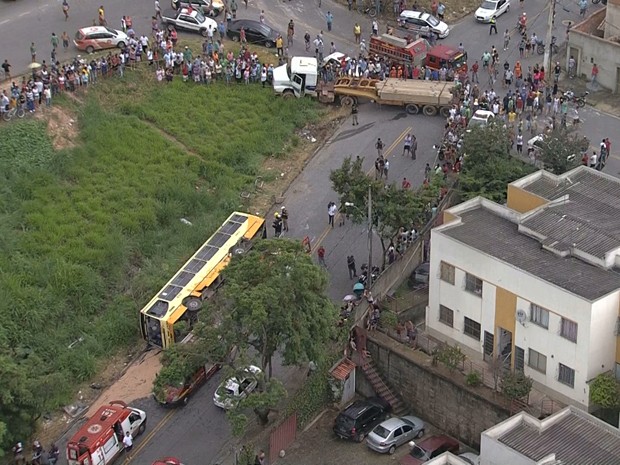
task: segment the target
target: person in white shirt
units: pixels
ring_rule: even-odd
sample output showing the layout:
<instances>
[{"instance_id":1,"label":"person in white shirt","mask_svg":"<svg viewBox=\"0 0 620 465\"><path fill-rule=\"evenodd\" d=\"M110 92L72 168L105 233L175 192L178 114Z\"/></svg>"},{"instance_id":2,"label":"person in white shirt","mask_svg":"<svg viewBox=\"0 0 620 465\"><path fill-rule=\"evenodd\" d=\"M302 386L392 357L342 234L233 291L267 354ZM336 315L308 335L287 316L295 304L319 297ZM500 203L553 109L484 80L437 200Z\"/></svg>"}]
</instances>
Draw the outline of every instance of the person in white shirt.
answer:
<instances>
[{"instance_id":1,"label":"person in white shirt","mask_svg":"<svg viewBox=\"0 0 620 465\"><path fill-rule=\"evenodd\" d=\"M124 448L126 453L128 453L132 450L133 444L133 439L131 434L128 430L124 438L123 437L123 442Z\"/></svg>"}]
</instances>

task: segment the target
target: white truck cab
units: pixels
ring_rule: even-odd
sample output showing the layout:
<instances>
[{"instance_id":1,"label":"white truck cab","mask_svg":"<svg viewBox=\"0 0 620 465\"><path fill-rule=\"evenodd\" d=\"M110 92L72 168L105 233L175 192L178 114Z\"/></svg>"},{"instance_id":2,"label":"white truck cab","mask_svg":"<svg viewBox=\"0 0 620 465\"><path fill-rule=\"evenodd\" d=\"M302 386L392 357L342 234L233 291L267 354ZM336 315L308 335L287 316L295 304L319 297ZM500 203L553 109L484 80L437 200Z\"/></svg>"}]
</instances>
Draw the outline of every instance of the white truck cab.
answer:
<instances>
[{"instance_id":1,"label":"white truck cab","mask_svg":"<svg viewBox=\"0 0 620 465\"><path fill-rule=\"evenodd\" d=\"M273 86L276 93L285 96L294 96L299 98L307 94L315 95L319 78L318 66L317 59L313 57L292 57L290 65L286 64L275 68L273 72Z\"/></svg>"}]
</instances>

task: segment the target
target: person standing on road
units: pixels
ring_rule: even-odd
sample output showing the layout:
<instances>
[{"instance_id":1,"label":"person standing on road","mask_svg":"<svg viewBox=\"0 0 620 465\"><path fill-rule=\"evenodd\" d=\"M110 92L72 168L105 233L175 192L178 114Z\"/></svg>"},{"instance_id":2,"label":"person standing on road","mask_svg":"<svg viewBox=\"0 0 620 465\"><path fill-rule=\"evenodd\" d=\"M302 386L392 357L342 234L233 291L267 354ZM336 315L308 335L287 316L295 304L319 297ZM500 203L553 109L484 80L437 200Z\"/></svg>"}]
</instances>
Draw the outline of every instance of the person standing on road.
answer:
<instances>
[{"instance_id":1,"label":"person standing on road","mask_svg":"<svg viewBox=\"0 0 620 465\"><path fill-rule=\"evenodd\" d=\"M252 465L266 465L266 463L265 452L262 450L260 450L258 454L255 457L254 464Z\"/></svg>"},{"instance_id":2,"label":"person standing on road","mask_svg":"<svg viewBox=\"0 0 620 465\"><path fill-rule=\"evenodd\" d=\"M238 7L236 1L237 0L232 0L230 3L230 8L232 15L232 19L236 19L236 15Z\"/></svg>"},{"instance_id":3,"label":"person standing on road","mask_svg":"<svg viewBox=\"0 0 620 465\"><path fill-rule=\"evenodd\" d=\"M99 25L102 26L106 26L105 13L103 5L100 5L98 12Z\"/></svg>"},{"instance_id":4,"label":"person standing on road","mask_svg":"<svg viewBox=\"0 0 620 465\"><path fill-rule=\"evenodd\" d=\"M504 38L503 46L503 50L506 51L508 50L510 41L510 34L509 29L506 29L504 35L503 40Z\"/></svg>"},{"instance_id":5,"label":"person standing on road","mask_svg":"<svg viewBox=\"0 0 620 465\"><path fill-rule=\"evenodd\" d=\"M294 30L294 23L292 19L288 22L287 35L288 43L287 41L288 46L292 46L293 44Z\"/></svg>"},{"instance_id":6,"label":"person standing on road","mask_svg":"<svg viewBox=\"0 0 620 465\"><path fill-rule=\"evenodd\" d=\"M332 31L333 17L332 13L329 10L326 15L326 20L328 31Z\"/></svg>"},{"instance_id":7,"label":"person standing on road","mask_svg":"<svg viewBox=\"0 0 620 465\"><path fill-rule=\"evenodd\" d=\"M383 166L383 172L386 181L388 180L389 168L389 160L385 160Z\"/></svg>"},{"instance_id":8,"label":"person standing on road","mask_svg":"<svg viewBox=\"0 0 620 465\"><path fill-rule=\"evenodd\" d=\"M359 125L358 118L358 106L356 102L353 102L352 107L351 105L352 123L353 126L358 125Z\"/></svg>"},{"instance_id":9,"label":"person standing on road","mask_svg":"<svg viewBox=\"0 0 620 465\"><path fill-rule=\"evenodd\" d=\"M32 63L36 62L36 50L35 43L33 42L31 42L30 51L31 57L31 61Z\"/></svg>"},{"instance_id":10,"label":"person standing on road","mask_svg":"<svg viewBox=\"0 0 620 465\"><path fill-rule=\"evenodd\" d=\"M378 156L379 158L383 158L383 154L384 144L380 137L378 138L376 142L375 147L377 150Z\"/></svg>"},{"instance_id":11,"label":"person standing on road","mask_svg":"<svg viewBox=\"0 0 620 465\"><path fill-rule=\"evenodd\" d=\"M287 232L289 231L288 222L289 215L287 210L285 206L282 206L281 209L281 213L280 213L282 221L284 231Z\"/></svg>"},{"instance_id":12,"label":"person standing on road","mask_svg":"<svg viewBox=\"0 0 620 465\"><path fill-rule=\"evenodd\" d=\"M411 154L411 150L412 138L411 133L407 134L404 140L404 144L402 156L405 156L406 152L407 154Z\"/></svg>"},{"instance_id":13,"label":"person standing on road","mask_svg":"<svg viewBox=\"0 0 620 465\"><path fill-rule=\"evenodd\" d=\"M372 33L374 36L378 36L379 34L379 26L377 21L373 19L372 24Z\"/></svg>"},{"instance_id":14,"label":"person standing on road","mask_svg":"<svg viewBox=\"0 0 620 465\"><path fill-rule=\"evenodd\" d=\"M329 202L328 205L328 225L331 225L332 229L334 226L334 218L337 212L337 207L335 203L333 202Z\"/></svg>"},{"instance_id":15,"label":"person standing on road","mask_svg":"<svg viewBox=\"0 0 620 465\"><path fill-rule=\"evenodd\" d=\"M59 43L59 39L53 31L52 33L50 42L52 47L52 51L55 52L57 48Z\"/></svg>"},{"instance_id":16,"label":"person standing on road","mask_svg":"<svg viewBox=\"0 0 620 465\"><path fill-rule=\"evenodd\" d=\"M133 439L131 434L128 430L123 440L124 449L127 455L130 453L133 447Z\"/></svg>"},{"instance_id":17,"label":"person standing on road","mask_svg":"<svg viewBox=\"0 0 620 465\"><path fill-rule=\"evenodd\" d=\"M478 60L476 60L471 69L471 77L472 83L479 83L478 75L479 65Z\"/></svg>"},{"instance_id":18,"label":"person standing on road","mask_svg":"<svg viewBox=\"0 0 620 465\"><path fill-rule=\"evenodd\" d=\"M5 59L2 65L2 68L4 72L5 78L6 79L10 80L11 78L10 69L12 65L10 64L9 63L7 59Z\"/></svg>"},{"instance_id":19,"label":"person standing on road","mask_svg":"<svg viewBox=\"0 0 620 465\"><path fill-rule=\"evenodd\" d=\"M594 63L592 67L591 74L591 82L593 85L597 84L597 78L599 71L598 67L596 63Z\"/></svg>"},{"instance_id":20,"label":"person standing on road","mask_svg":"<svg viewBox=\"0 0 620 465\"><path fill-rule=\"evenodd\" d=\"M357 277L356 266L355 259L353 255L351 255L347 257L347 264L350 280L351 280L355 277Z\"/></svg>"},{"instance_id":21,"label":"person standing on road","mask_svg":"<svg viewBox=\"0 0 620 465\"><path fill-rule=\"evenodd\" d=\"M361 26L357 23L355 23L354 28L354 33L355 43L358 44L360 43L361 39Z\"/></svg>"},{"instance_id":22,"label":"person standing on road","mask_svg":"<svg viewBox=\"0 0 620 465\"><path fill-rule=\"evenodd\" d=\"M418 149L417 139L415 135L412 135L411 151L412 159L412 160L416 160L417 156L417 147Z\"/></svg>"},{"instance_id":23,"label":"person standing on road","mask_svg":"<svg viewBox=\"0 0 620 465\"><path fill-rule=\"evenodd\" d=\"M327 266L325 260L325 249L322 245L318 248L317 253L318 261L319 265L325 267L323 268L327 268Z\"/></svg>"},{"instance_id":24,"label":"person standing on road","mask_svg":"<svg viewBox=\"0 0 620 465\"><path fill-rule=\"evenodd\" d=\"M63 48L66 52L69 46L69 37L67 32L65 31L64 30L61 36L61 37Z\"/></svg>"},{"instance_id":25,"label":"person standing on road","mask_svg":"<svg viewBox=\"0 0 620 465\"><path fill-rule=\"evenodd\" d=\"M580 0L579 2L580 12L580 16L585 18L588 4L587 0Z\"/></svg>"},{"instance_id":26,"label":"person standing on road","mask_svg":"<svg viewBox=\"0 0 620 465\"><path fill-rule=\"evenodd\" d=\"M65 21L67 21L69 18L69 8L70 8L67 0L63 0L62 6L62 10L65 17Z\"/></svg>"},{"instance_id":27,"label":"person standing on road","mask_svg":"<svg viewBox=\"0 0 620 465\"><path fill-rule=\"evenodd\" d=\"M154 4L155 8L155 18L159 19L160 21L162 20L161 9L160 3L159 0L155 0Z\"/></svg>"},{"instance_id":28,"label":"person standing on road","mask_svg":"<svg viewBox=\"0 0 620 465\"><path fill-rule=\"evenodd\" d=\"M490 24L489 34L490 36L493 32L496 34L497 34L496 17L494 16L491 17Z\"/></svg>"}]
</instances>

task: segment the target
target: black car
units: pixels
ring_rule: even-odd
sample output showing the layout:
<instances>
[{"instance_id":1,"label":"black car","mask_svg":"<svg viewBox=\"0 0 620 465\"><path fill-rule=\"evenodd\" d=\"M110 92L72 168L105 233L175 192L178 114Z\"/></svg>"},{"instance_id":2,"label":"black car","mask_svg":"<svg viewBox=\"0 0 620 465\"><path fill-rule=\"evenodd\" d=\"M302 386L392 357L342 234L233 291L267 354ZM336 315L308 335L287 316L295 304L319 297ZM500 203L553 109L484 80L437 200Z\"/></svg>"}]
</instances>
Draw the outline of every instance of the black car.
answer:
<instances>
[{"instance_id":1,"label":"black car","mask_svg":"<svg viewBox=\"0 0 620 465\"><path fill-rule=\"evenodd\" d=\"M386 419L391 409L390 404L380 398L373 398L366 400L357 400L345 408L338 416L335 421L333 429L336 435L344 439L354 440L358 442L362 442L368 433L377 425Z\"/></svg>"},{"instance_id":2,"label":"black car","mask_svg":"<svg viewBox=\"0 0 620 465\"><path fill-rule=\"evenodd\" d=\"M279 33L268 26L258 21L241 19L242 20L234 20L228 25L227 32L227 37L235 41L239 41L241 28L244 28L247 42L254 44L261 44L268 48L274 47Z\"/></svg>"}]
</instances>

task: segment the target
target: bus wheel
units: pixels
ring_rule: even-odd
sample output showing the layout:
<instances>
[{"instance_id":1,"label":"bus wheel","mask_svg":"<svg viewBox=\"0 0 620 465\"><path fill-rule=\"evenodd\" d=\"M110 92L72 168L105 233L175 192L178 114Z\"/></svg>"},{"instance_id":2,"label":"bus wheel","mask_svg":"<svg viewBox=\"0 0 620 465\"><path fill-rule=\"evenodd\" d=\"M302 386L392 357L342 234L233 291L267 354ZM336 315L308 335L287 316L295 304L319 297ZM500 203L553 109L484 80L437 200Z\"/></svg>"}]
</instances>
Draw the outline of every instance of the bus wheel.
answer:
<instances>
[{"instance_id":1,"label":"bus wheel","mask_svg":"<svg viewBox=\"0 0 620 465\"><path fill-rule=\"evenodd\" d=\"M406 112L411 115L415 115L419 113L419 109L418 105L414 104L407 104L405 107Z\"/></svg>"},{"instance_id":2,"label":"bus wheel","mask_svg":"<svg viewBox=\"0 0 620 465\"><path fill-rule=\"evenodd\" d=\"M354 103L354 98L350 96L344 96L340 98L340 102L341 106L346 107L351 107Z\"/></svg>"},{"instance_id":3,"label":"bus wheel","mask_svg":"<svg viewBox=\"0 0 620 465\"><path fill-rule=\"evenodd\" d=\"M188 296L190 297L186 297L183 301L183 305L187 308L187 310L191 312L195 312L201 309L202 305L202 300L199 298L191 296Z\"/></svg>"},{"instance_id":4,"label":"bus wheel","mask_svg":"<svg viewBox=\"0 0 620 465\"><path fill-rule=\"evenodd\" d=\"M450 114L450 108L448 107L442 107L440 110L440 115L445 118L448 118Z\"/></svg>"},{"instance_id":5,"label":"bus wheel","mask_svg":"<svg viewBox=\"0 0 620 465\"><path fill-rule=\"evenodd\" d=\"M435 116L437 113L437 108L431 105L427 105L423 107L423 111L424 115L429 116Z\"/></svg>"}]
</instances>

